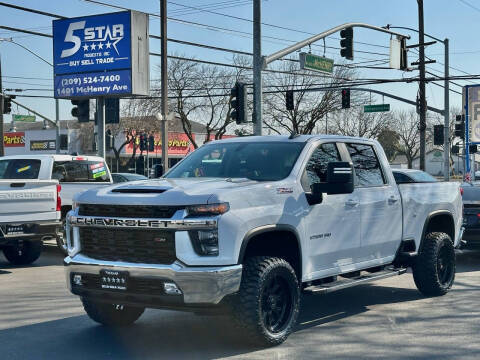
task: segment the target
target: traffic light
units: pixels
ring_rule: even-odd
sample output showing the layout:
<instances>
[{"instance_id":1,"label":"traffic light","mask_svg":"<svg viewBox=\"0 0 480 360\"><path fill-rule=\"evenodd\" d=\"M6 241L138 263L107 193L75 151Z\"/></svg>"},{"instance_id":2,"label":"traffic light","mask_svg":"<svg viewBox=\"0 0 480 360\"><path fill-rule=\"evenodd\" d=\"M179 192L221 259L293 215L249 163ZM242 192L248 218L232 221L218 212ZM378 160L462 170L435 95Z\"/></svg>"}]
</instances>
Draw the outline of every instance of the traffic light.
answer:
<instances>
[{"instance_id":1,"label":"traffic light","mask_svg":"<svg viewBox=\"0 0 480 360\"><path fill-rule=\"evenodd\" d=\"M140 151L146 151L147 149L147 138L146 134L142 133L141 135L140 133Z\"/></svg>"},{"instance_id":2,"label":"traffic light","mask_svg":"<svg viewBox=\"0 0 480 360\"><path fill-rule=\"evenodd\" d=\"M460 138L463 139L465 138L465 120L464 115L456 115L455 130L455 136Z\"/></svg>"},{"instance_id":3,"label":"traffic light","mask_svg":"<svg viewBox=\"0 0 480 360\"><path fill-rule=\"evenodd\" d=\"M341 40L340 43L341 50L340 51L341 56L344 57L349 60L353 60L353 29L351 26L340 31Z\"/></svg>"},{"instance_id":4,"label":"traffic light","mask_svg":"<svg viewBox=\"0 0 480 360\"><path fill-rule=\"evenodd\" d=\"M406 71L408 68L408 59L407 50L406 39L407 38L403 37L402 38L400 41L401 45L400 54L400 70Z\"/></svg>"},{"instance_id":5,"label":"traffic light","mask_svg":"<svg viewBox=\"0 0 480 360\"><path fill-rule=\"evenodd\" d=\"M111 150L113 146L113 137L112 133L110 129L107 129L105 135L105 147L107 151Z\"/></svg>"},{"instance_id":6,"label":"traffic light","mask_svg":"<svg viewBox=\"0 0 480 360\"><path fill-rule=\"evenodd\" d=\"M231 98L230 102L232 110L230 115L231 119L236 121L237 124L247 123L247 112L248 114L247 105L247 86L243 83L237 82L234 87L231 91Z\"/></svg>"},{"instance_id":7,"label":"traffic light","mask_svg":"<svg viewBox=\"0 0 480 360\"><path fill-rule=\"evenodd\" d=\"M4 114L8 114L11 113L11 105L12 107L11 100L17 97L14 95L5 95L3 98L3 112Z\"/></svg>"},{"instance_id":8,"label":"traffic light","mask_svg":"<svg viewBox=\"0 0 480 360\"><path fill-rule=\"evenodd\" d=\"M342 95L342 109L346 109L350 108L350 89L342 89L341 93Z\"/></svg>"},{"instance_id":9,"label":"traffic light","mask_svg":"<svg viewBox=\"0 0 480 360\"><path fill-rule=\"evenodd\" d=\"M294 94L293 90L287 90L286 93L286 110L294 110Z\"/></svg>"},{"instance_id":10,"label":"traffic light","mask_svg":"<svg viewBox=\"0 0 480 360\"><path fill-rule=\"evenodd\" d=\"M88 123L89 121L89 99L86 99L82 100L71 100L72 105L76 105L75 106L71 111L72 116L78 118L79 123Z\"/></svg>"},{"instance_id":11,"label":"traffic light","mask_svg":"<svg viewBox=\"0 0 480 360\"><path fill-rule=\"evenodd\" d=\"M474 154L477 153L477 145L473 144L469 145L469 152L470 154Z\"/></svg>"},{"instance_id":12,"label":"traffic light","mask_svg":"<svg viewBox=\"0 0 480 360\"><path fill-rule=\"evenodd\" d=\"M155 150L155 139L153 135L150 135L148 138L148 151L150 152L154 152Z\"/></svg>"},{"instance_id":13,"label":"traffic light","mask_svg":"<svg viewBox=\"0 0 480 360\"><path fill-rule=\"evenodd\" d=\"M117 98L106 98L105 101L105 123L108 124L118 124L119 122L119 99Z\"/></svg>"},{"instance_id":14,"label":"traffic light","mask_svg":"<svg viewBox=\"0 0 480 360\"><path fill-rule=\"evenodd\" d=\"M444 125L434 125L434 145L443 145L444 143Z\"/></svg>"}]
</instances>

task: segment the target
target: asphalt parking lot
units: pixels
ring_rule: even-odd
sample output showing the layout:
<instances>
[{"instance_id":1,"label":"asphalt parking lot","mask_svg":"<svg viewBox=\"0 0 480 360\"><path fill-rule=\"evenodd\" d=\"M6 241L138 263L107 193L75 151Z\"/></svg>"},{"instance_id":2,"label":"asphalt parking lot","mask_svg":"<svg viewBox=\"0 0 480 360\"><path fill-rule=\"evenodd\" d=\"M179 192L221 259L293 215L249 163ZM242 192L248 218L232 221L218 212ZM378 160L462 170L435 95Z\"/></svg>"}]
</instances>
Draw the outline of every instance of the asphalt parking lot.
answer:
<instances>
[{"instance_id":1,"label":"asphalt parking lot","mask_svg":"<svg viewBox=\"0 0 480 360\"><path fill-rule=\"evenodd\" d=\"M54 246L47 246L43 255L32 267L11 267L0 254L0 359L7 359L320 359L349 359L372 358L405 359L478 359L480 355L478 336L480 332L480 251L460 251L457 255L457 275L454 287L448 295L437 298L425 298L416 289L410 274L321 296L304 296L298 328L283 345L263 350L242 344L237 333L225 324L229 319L222 317L206 317L180 312L149 310L131 327L114 330L97 325L84 314L80 301L66 290L61 257Z\"/></svg>"}]
</instances>

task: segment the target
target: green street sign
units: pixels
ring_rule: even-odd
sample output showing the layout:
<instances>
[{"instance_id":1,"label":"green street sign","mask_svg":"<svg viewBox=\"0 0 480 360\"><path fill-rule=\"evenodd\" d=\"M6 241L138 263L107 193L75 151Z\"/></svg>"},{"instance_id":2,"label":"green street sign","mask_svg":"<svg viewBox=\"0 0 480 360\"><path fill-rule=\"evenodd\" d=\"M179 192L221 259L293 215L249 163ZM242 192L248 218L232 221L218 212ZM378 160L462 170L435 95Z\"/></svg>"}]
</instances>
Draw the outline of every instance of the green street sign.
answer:
<instances>
[{"instance_id":1,"label":"green street sign","mask_svg":"<svg viewBox=\"0 0 480 360\"><path fill-rule=\"evenodd\" d=\"M35 122L36 118L34 115L21 115L16 114L12 115L12 120L15 122Z\"/></svg>"},{"instance_id":2,"label":"green street sign","mask_svg":"<svg viewBox=\"0 0 480 360\"><path fill-rule=\"evenodd\" d=\"M390 111L390 104L378 104L376 105L364 105L364 113L379 112L385 112Z\"/></svg>"},{"instance_id":3,"label":"green street sign","mask_svg":"<svg viewBox=\"0 0 480 360\"><path fill-rule=\"evenodd\" d=\"M300 65L301 69L322 72L330 74L334 73L333 72L334 61L335 60L315 55L308 53L300 53Z\"/></svg>"}]
</instances>

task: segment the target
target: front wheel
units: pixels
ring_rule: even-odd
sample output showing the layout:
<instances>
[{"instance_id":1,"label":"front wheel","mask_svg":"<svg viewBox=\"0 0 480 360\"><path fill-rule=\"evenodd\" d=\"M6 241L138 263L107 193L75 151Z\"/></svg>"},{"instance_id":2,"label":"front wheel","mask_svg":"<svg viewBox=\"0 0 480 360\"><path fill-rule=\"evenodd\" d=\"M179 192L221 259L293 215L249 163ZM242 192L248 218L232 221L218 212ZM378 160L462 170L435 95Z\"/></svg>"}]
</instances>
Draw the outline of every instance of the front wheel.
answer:
<instances>
[{"instance_id":1,"label":"front wheel","mask_svg":"<svg viewBox=\"0 0 480 360\"><path fill-rule=\"evenodd\" d=\"M110 326L114 327L131 325L142 315L145 309L140 307L135 307L118 304L113 304L97 302L85 298L81 298L84 309L89 317L96 322L97 322L106 326Z\"/></svg>"},{"instance_id":2,"label":"front wheel","mask_svg":"<svg viewBox=\"0 0 480 360\"><path fill-rule=\"evenodd\" d=\"M30 264L37 260L40 256L42 249L42 242L37 240L24 240L12 246L7 246L3 248L4 255L9 262L15 265L25 265Z\"/></svg>"},{"instance_id":3,"label":"front wheel","mask_svg":"<svg viewBox=\"0 0 480 360\"><path fill-rule=\"evenodd\" d=\"M417 287L422 294L429 296L438 296L446 294L452 286L454 281L456 265L455 262L455 253L453 243L449 235L445 233L437 232L431 232L426 235L423 246L412 267L414 280Z\"/></svg>"},{"instance_id":4,"label":"front wheel","mask_svg":"<svg viewBox=\"0 0 480 360\"><path fill-rule=\"evenodd\" d=\"M282 343L292 331L297 321L300 303L300 287L295 272L289 263L281 258L259 256L250 258L245 262L240 289L235 299L234 316L236 324L243 329L243 333L251 340L256 343L269 346Z\"/></svg>"}]
</instances>

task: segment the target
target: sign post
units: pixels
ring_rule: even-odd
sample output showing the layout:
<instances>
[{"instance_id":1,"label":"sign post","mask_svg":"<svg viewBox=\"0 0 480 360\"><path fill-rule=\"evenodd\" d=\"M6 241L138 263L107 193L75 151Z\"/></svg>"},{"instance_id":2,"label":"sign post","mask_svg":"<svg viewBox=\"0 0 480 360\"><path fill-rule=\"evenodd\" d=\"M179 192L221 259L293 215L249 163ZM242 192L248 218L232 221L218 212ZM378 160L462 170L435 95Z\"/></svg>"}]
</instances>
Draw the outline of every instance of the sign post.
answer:
<instances>
[{"instance_id":1,"label":"sign post","mask_svg":"<svg viewBox=\"0 0 480 360\"><path fill-rule=\"evenodd\" d=\"M471 176L471 162L469 145L480 145L480 85L468 85L463 87L463 96L464 104L463 102L465 117L465 148L464 152L465 156L465 175Z\"/></svg>"}]
</instances>

